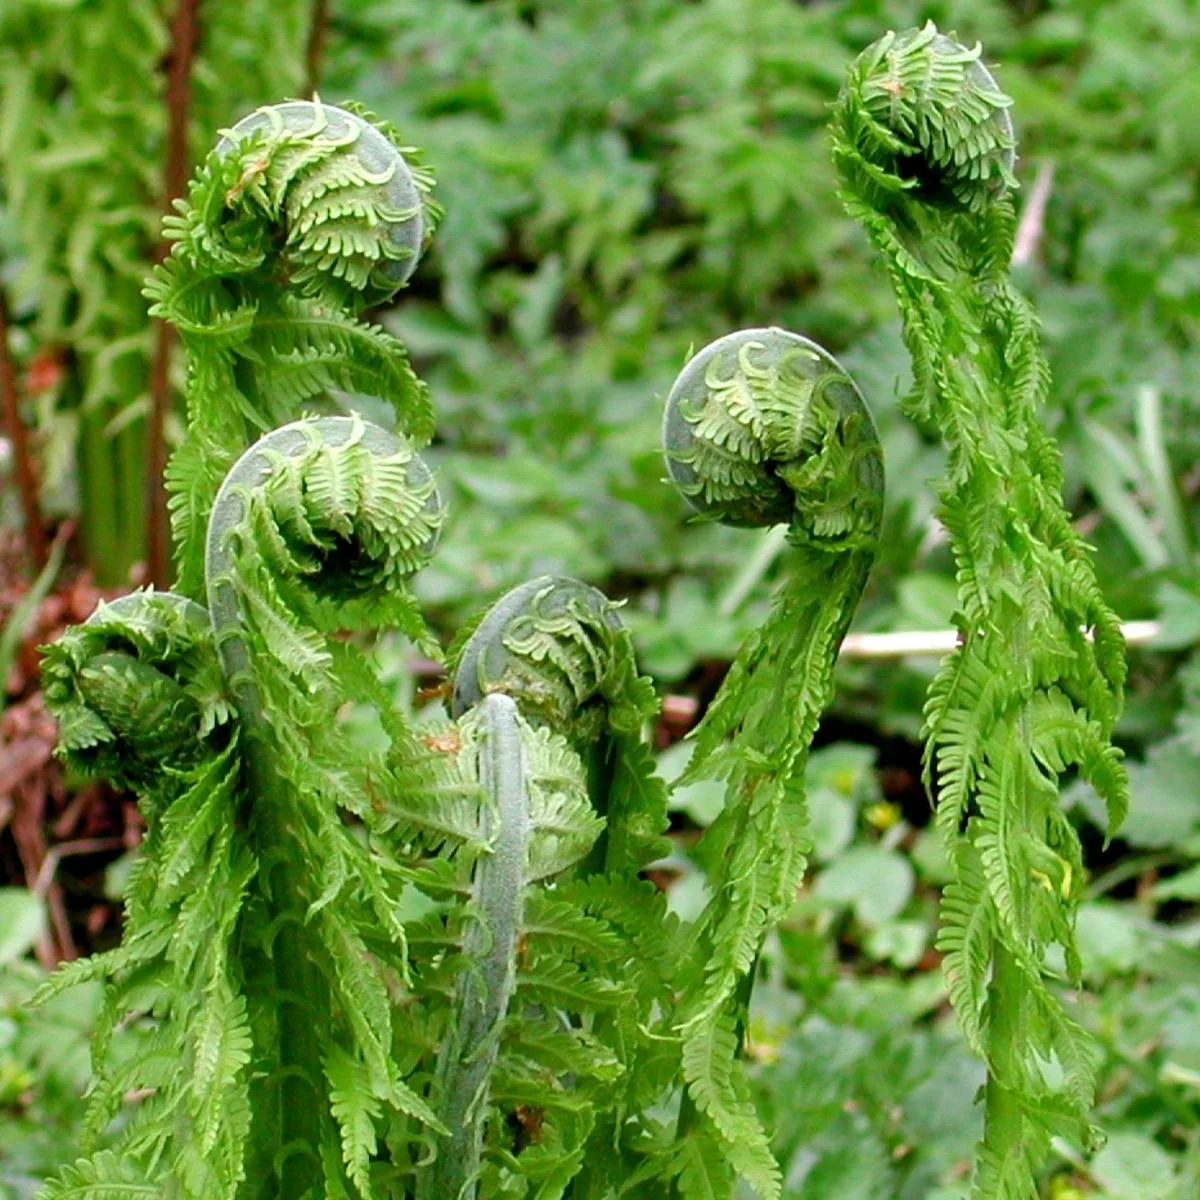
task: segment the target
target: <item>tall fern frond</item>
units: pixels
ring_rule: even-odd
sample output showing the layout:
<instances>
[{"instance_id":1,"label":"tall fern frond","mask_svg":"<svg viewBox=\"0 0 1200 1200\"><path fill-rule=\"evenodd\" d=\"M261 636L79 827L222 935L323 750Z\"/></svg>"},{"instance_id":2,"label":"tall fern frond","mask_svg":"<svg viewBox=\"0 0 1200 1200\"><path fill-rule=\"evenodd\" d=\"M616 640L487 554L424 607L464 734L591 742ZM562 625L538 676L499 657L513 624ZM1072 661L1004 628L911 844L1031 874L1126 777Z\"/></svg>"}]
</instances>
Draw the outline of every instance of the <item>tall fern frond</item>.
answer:
<instances>
[{"instance_id":1,"label":"tall fern frond","mask_svg":"<svg viewBox=\"0 0 1200 1200\"><path fill-rule=\"evenodd\" d=\"M1036 413L1051 383L1034 312L1007 275L1016 223L1012 198L1015 144L1009 99L973 50L929 25L885 36L855 59L834 111L834 154L848 211L863 224L893 283L917 382L904 406L913 417L940 428L949 451L949 470L940 490L940 510L958 570L960 643L931 686L926 709L926 785L937 789L938 825L956 876L944 894L940 940L952 1000L971 1046L988 1060L984 1129L972 1195L978 1200L1029 1200L1051 1135L1063 1133L1086 1145L1095 1078L1088 1042L1051 989L1046 955L1059 946L1072 977L1080 970L1073 925L1082 867L1080 841L1058 805L1058 778L1075 768L1103 794L1114 830L1127 808L1127 782L1111 735L1120 710L1125 670L1119 626L1100 593L1086 548L1062 507L1062 464ZM1064 1081L1056 1090L1045 1083L1044 1062L1057 1059Z\"/></svg>"},{"instance_id":2,"label":"tall fern frond","mask_svg":"<svg viewBox=\"0 0 1200 1200\"><path fill-rule=\"evenodd\" d=\"M709 882L712 895L692 935L691 987L682 1007L683 1056L688 1092L678 1135L686 1143L695 1114L710 1122L731 1161L763 1197L779 1196L779 1176L752 1108L741 1093L740 1055L757 957L767 930L787 912L804 872L808 846L804 774L810 743L833 690L833 670L840 642L853 616L875 554L882 514L884 478L879 443L869 412L852 381L830 355L806 338L778 329L751 329L728 335L702 349L684 368L668 396L663 422L667 466L678 489L702 517L738 526L787 524L792 558L767 620L743 646L696 733L696 747L683 782L706 776L727 779L727 806L705 835L701 851L714 866Z\"/></svg>"}]
</instances>

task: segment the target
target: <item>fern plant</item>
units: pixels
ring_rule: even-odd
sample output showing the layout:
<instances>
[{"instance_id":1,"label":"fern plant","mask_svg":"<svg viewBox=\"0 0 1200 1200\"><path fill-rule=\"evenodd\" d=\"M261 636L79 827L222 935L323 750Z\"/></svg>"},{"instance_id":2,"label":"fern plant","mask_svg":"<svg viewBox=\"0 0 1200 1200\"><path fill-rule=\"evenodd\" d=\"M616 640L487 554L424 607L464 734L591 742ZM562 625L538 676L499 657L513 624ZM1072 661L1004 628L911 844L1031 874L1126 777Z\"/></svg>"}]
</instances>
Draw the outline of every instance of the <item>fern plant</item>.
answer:
<instances>
[{"instance_id":1,"label":"fern plant","mask_svg":"<svg viewBox=\"0 0 1200 1200\"><path fill-rule=\"evenodd\" d=\"M807 846L804 768L821 712L831 699L835 658L865 585L877 546L883 507L884 480L881 451L872 418L851 378L826 351L801 335L772 328L743 330L715 341L691 358L667 396L663 435L668 469L678 489L703 518L740 526L786 525L791 560L767 621L743 647L697 732L695 749L681 784L704 776L726 780L728 801L699 847L713 894L690 936L681 1024L687 1093L680 1121L682 1134L695 1142L696 1161L728 1162L764 1197L780 1195L780 1174L751 1103L740 1060L757 957L767 930L786 914L804 873ZM703 1187L684 1176L683 1195L703 1195Z\"/></svg>"},{"instance_id":2,"label":"fern plant","mask_svg":"<svg viewBox=\"0 0 1200 1200\"><path fill-rule=\"evenodd\" d=\"M430 400L396 340L361 317L406 282L438 214L419 155L362 111L295 101L257 112L223 135L169 226L175 247L146 287L156 311L176 325L189 356L189 431L168 472L180 578L176 593L141 592L102 609L47 652L46 687L70 762L139 792L149 828L120 949L63 970L48 990L96 976L109 980L88 1135L97 1146L130 1092L145 1096L120 1129L117 1151L92 1151L47 1187L45 1197L132 1195L258 1197L733 1197L740 1180L767 1199L783 1187L741 1063L758 956L767 930L785 914L806 867L805 761L833 683L834 661L878 550L884 483L880 445L863 397L837 361L809 339L772 327L730 333L690 358L668 396L663 426L667 471L699 518L741 526L786 525L790 556L769 617L744 646L699 728L684 781L722 779L728 802L695 851L710 888L700 918L684 926L643 872L666 851L667 799L644 736L657 704L612 602L578 580L543 576L505 594L452 645L446 719L416 726L396 712L357 633L393 627L436 655L407 582L435 550L443 514L434 479L417 452L433 434ZM940 508L959 570L961 639L929 693L926 768L956 878L945 893L941 939L951 996L970 1046L988 1061L984 1132L974 1187L977 1200L1028 1200L1051 1135L1091 1139L1092 1049L1053 989L1057 946L1069 980L1079 975L1071 921L1083 871L1078 839L1056 801L1059 776L1073 768L1105 796L1114 828L1126 805L1125 777L1111 740L1124 678L1122 639L1062 505L1059 455L1035 415L1049 385L1034 316L1009 279L1014 149L1007 101L978 57L931 27L885 38L856 60L834 115L844 201L884 259L900 305L916 380L907 411L943 432L951 453ZM376 394L392 406L396 430L330 411L338 389ZM109 1031L130 1018L147 1022L145 1049L125 1062L108 1061ZM349 709L371 711L385 737L365 749L342 718Z\"/></svg>"},{"instance_id":3,"label":"fern plant","mask_svg":"<svg viewBox=\"0 0 1200 1200\"><path fill-rule=\"evenodd\" d=\"M671 1147L671 1124L653 1114L676 1085L678 1054L671 1028L674 943L664 897L638 872L662 853L667 801L641 733L657 702L610 603L575 580L536 580L500 602L458 650L451 721L419 733L400 717L351 631L393 627L436 654L405 582L435 548L443 511L433 479L414 448L433 431L429 400L396 341L357 315L405 283L437 214L418 155L360 112L295 101L254 114L222 136L168 228L176 245L146 288L156 310L175 324L189 354L189 433L168 469L179 576L176 592L140 592L105 607L46 652L45 693L62 726L60 752L77 769L138 791L149 830L130 888L126 934L118 949L64 969L44 990L47 996L89 977L107 980L83 1158L45 1187L44 1196L433 1196L601 1194L616 1161L643 1168ZM298 414L306 400L328 409L333 387L367 391L391 403L404 432L369 425L357 415ZM356 745L340 716L350 708L373 710L386 736L377 751ZM121 1062L107 1054L113 1027L133 1019L149 1026L144 1051ZM115 1150L98 1148L130 1093L144 1098L122 1120Z\"/></svg>"},{"instance_id":4,"label":"fern plant","mask_svg":"<svg viewBox=\"0 0 1200 1200\"><path fill-rule=\"evenodd\" d=\"M862 223L893 284L914 369L914 387L903 406L912 418L941 432L950 453L938 509L958 568L960 641L931 686L926 711L925 784L937 787L937 821L956 875L944 894L940 943L952 1001L970 1046L986 1060L985 1128L973 1184L976 1200L1028 1200L1053 1134L1088 1145L1095 1078L1093 1047L1051 987L1056 978L1079 982L1073 915L1083 876L1079 838L1058 804L1058 781L1070 769L1091 783L1107 803L1110 836L1127 811L1127 781L1111 736L1121 705L1125 669L1120 626L1100 593L1087 549L1063 510L1060 454L1037 418L1050 384L1034 312L1007 275L1014 234L1015 141L1009 101L980 59L980 48L967 49L929 24L876 41L853 62L834 112L834 153L847 210Z\"/></svg>"}]
</instances>

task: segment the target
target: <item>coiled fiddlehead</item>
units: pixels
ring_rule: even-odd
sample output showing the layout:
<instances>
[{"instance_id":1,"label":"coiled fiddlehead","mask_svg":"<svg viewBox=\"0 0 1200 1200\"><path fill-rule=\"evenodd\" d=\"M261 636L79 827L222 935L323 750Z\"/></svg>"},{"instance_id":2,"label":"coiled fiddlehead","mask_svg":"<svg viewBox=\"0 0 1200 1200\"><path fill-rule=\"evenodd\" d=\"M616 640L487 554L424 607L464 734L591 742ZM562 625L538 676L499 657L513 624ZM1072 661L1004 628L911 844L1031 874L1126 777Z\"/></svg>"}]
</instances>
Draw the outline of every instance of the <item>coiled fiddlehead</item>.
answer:
<instances>
[{"instance_id":1,"label":"coiled fiddlehead","mask_svg":"<svg viewBox=\"0 0 1200 1200\"><path fill-rule=\"evenodd\" d=\"M769 618L743 647L696 734L696 747L685 778L711 776L727 778L729 802L704 839L713 897L697 923L692 970L697 977L683 1015L683 1067L689 1094L680 1128L696 1145L711 1138L762 1196L779 1196L779 1174L736 1062L745 1026L754 965L767 929L785 914L804 872L806 844L804 767L821 712L831 698L837 650L860 599L876 550L882 514L884 477L879 443L869 412L852 381L830 355L806 338L780 329L750 329L728 335L705 347L687 364L669 393L663 422L667 468L684 497L703 517L743 526L787 523L792 557Z\"/></svg>"},{"instance_id":2,"label":"coiled fiddlehead","mask_svg":"<svg viewBox=\"0 0 1200 1200\"><path fill-rule=\"evenodd\" d=\"M155 1096L141 1106L119 1142L120 1161L101 1153L87 1169L98 1185L175 1180L181 1197L229 1196L243 1160L250 1121L249 1055L250 1027L236 951L239 914L257 865L236 832L241 804L238 725L225 693L209 616L202 607L170 593L144 592L105 605L46 650L42 673L48 706L60 721L59 753L72 768L137 790L148 829L126 893L126 932L118 949L67 965L43 988L43 999L85 979L106 979L108 986L91 1046L97 1081L91 1093L82 1149L91 1151L131 1090L152 1089ZM113 1063L107 1053L114 1025L129 1011L155 1008L159 1026L135 1056Z\"/></svg>"},{"instance_id":3,"label":"coiled fiddlehead","mask_svg":"<svg viewBox=\"0 0 1200 1200\"><path fill-rule=\"evenodd\" d=\"M197 597L202 591L200 543L216 489L241 450L258 435L293 418L302 403L333 388L379 396L394 408L398 424L419 447L432 435L432 413L425 385L412 373L402 345L380 328L364 323L357 314L389 297L408 280L439 212L429 199L431 175L419 165L419 152L401 146L391 127L354 112L308 101L294 101L257 111L230 130L207 159L165 229L175 246L146 285L152 313L176 326L189 358L187 438L170 462L168 480L182 592Z\"/></svg>"},{"instance_id":4,"label":"coiled fiddlehead","mask_svg":"<svg viewBox=\"0 0 1200 1200\"><path fill-rule=\"evenodd\" d=\"M1107 801L1110 832L1120 824L1127 805L1127 783L1111 734L1120 709L1125 670L1120 626L1102 598L1087 551L1063 509L1061 458L1037 418L1050 383L1034 313L1007 276L1016 221L1011 195L1014 142L1006 98L978 56L929 26L882 39L855 60L834 112L834 152L847 208L864 226L892 278L916 381L905 411L941 431L950 455L938 509L957 564L960 646L943 663L926 703L926 785L937 783L937 818L956 876L944 894L940 943L953 1004L969 1043L988 1063L984 1129L973 1193L980 1200L1029 1200L1052 1133L1066 1131L1085 1144L1095 1079L1092 1046L1048 986L1050 948L1061 946L1071 980L1080 976L1072 924L1083 871L1079 839L1058 804L1058 781L1063 771L1076 768ZM1044 1065L1051 1059L1061 1068L1062 1086L1051 1084Z\"/></svg>"},{"instance_id":5,"label":"coiled fiddlehead","mask_svg":"<svg viewBox=\"0 0 1200 1200\"><path fill-rule=\"evenodd\" d=\"M595 808L608 822L590 866L606 874L632 875L670 848L661 835L667 824L666 791L657 780L642 738L642 726L658 709L651 680L638 674L631 640L617 615L617 607L594 587L570 578L542 576L512 589L488 611L465 644L456 664L450 713L458 717L487 693L501 691L516 699L524 716L566 734L590 762L590 792Z\"/></svg>"},{"instance_id":6,"label":"coiled fiddlehead","mask_svg":"<svg viewBox=\"0 0 1200 1200\"><path fill-rule=\"evenodd\" d=\"M46 694L62 723L64 751L77 766L138 788L150 828L130 899L127 937L120 950L60 977L56 989L85 974L112 974L108 1023L129 1003L146 1005L148 978L169 987L169 1013L147 1054L108 1073L93 1105L95 1132L107 1125L128 1089L152 1087L159 1093L140 1110L122 1142L124 1171L140 1165L150 1182L171 1179L186 1197L305 1196L353 1186L368 1197L374 1121L388 1108L437 1131L442 1126L392 1062L392 1018L385 973L405 977L404 928L396 914L397 882L338 812L349 809L372 829L394 779L385 752L368 753L348 741L335 716L347 702L382 706L380 690L360 651L332 635L356 622L395 622L419 638L420 623L403 583L429 556L442 516L433 478L404 440L351 416L300 421L269 434L240 458L217 493L207 533L208 610L173 594L145 593L116 602L48 651Z\"/></svg>"}]
</instances>

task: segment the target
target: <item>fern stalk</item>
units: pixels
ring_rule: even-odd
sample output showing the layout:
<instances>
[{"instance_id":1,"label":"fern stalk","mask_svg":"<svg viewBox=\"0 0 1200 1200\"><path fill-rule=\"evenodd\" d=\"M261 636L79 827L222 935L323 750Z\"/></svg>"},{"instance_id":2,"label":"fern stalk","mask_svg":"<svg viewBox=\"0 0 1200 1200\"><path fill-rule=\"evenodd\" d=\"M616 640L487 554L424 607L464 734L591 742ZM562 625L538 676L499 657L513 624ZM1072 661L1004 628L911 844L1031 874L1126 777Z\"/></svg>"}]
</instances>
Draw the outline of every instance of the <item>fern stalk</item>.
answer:
<instances>
[{"instance_id":1,"label":"fern stalk","mask_svg":"<svg viewBox=\"0 0 1200 1200\"><path fill-rule=\"evenodd\" d=\"M515 985L518 941L524 910L524 894L531 820L524 751L514 701L496 692L479 703L478 718L484 730L480 746L479 777L487 800L481 832L489 847L475 875L473 900L479 915L469 928L464 947L467 965L458 982L455 1015L439 1055L434 1091L441 1096L439 1115L450 1133L440 1143L434 1164L420 1176L416 1200L472 1200L477 1193L490 1078L498 1052L501 1029Z\"/></svg>"},{"instance_id":2,"label":"fern stalk","mask_svg":"<svg viewBox=\"0 0 1200 1200\"><path fill-rule=\"evenodd\" d=\"M1073 919L1083 873L1079 838L1058 804L1058 778L1074 767L1107 801L1110 836L1128 807L1127 780L1111 738L1122 700L1125 669L1121 629L1100 592L1088 552L1063 509L1060 455L1037 418L1050 382L1035 315L1008 275L1016 223L1013 202L1015 145L1009 100L972 50L930 25L882 38L854 61L834 112L834 154L848 211L863 224L893 283L914 368L914 388L903 404L909 415L941 432L950 454L939 507L958 569L960 642L932 684L926 708L925 785L937 788L937 822L956 876L944 892L940 941L952 1001L971 1047L988 1061L985 1120L973 1189L975 1200L1030 1200L1052 1135L1065 1133L1086 1146L1095 1084L1095 1050L1051 988L1050 947L1061 947L1071 983L1080 981ZM1055 1085L1043 1065L1056 1059L1063 1081Z\"/></svg>"}]
</instances>

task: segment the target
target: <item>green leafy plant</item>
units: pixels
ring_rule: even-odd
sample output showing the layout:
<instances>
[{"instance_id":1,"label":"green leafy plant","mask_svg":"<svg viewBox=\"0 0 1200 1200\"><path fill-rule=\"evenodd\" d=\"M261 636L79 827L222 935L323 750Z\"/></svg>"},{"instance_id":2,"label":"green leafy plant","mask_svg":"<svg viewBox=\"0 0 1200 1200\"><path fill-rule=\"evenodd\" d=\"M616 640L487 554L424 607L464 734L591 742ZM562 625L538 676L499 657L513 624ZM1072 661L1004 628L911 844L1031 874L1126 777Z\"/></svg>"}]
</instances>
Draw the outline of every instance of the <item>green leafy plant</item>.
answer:
<instances>
[{"instance_id":1,"label":"green leafy plant","mask_svg":"<svg viewBox=\"0 0 1200 1200\"><path fill-rule=\"evenodd\" d=\"M130 1092L147 1095L118 1134L116 1150L96 1149L46 1188L46 1198L166 1185L182 1196L398 1194L433 1197L605 1195L618 1178L627 1194L732 1195L739 1173L764 1196L779 1196L779 1178L738 1062L758 949L803 871L803 769L837 651L873 558L882 502L881 461L872 423L849 377L813 342L775 329L731 335L688 363L667 409L668 464L693 505L738 524L788 521L796 568L766 626L746 648L701 732L693 772L729 776L733 801L708 840L712 901L686 937L644 870L666 853L667 796L643 737L658 702L610 601L573 579L539 577L506 595L455 643L449 722L417 728L397 712L353 632L393 627L436 654L406 582L435 549L443 509L431 474L414 450L432 434L430 402L397 341L358 315L406 282L437 213L417 154L360 112L296 100L252 115L224 135L168 226L175 245L146 291L189 350L189 430L168 471L179 571L177 592L139 592L105 607L48 651L44 678L68 762L139 792L150 831L130 885L123 945L58 973L44 995L86 979L108 979L86 1139L96 1148ZM295 415L306 402L325 408L343 387L389 401L403 434L345 415ZM108 1062L109 1037L133 1013L149 1025L145 1052ZM364 749L339 713L371 713L383 737Z\"/></svg>"},{"instance_id":2,"label":"green leafy plant","mask_svg":"<svg viewBox=\"0 0 1200 1200\"><path fill-rule=\"evenodd\" d=\"M1092 784L1107 802L1109 835L1121 823L1128 801L1126 777L1110 737L1121 706L1125 669L1121 631L1102 595L1083 541L1071 526L1061 500L1062 474L1058 450L1037 419L1050 384L1035 315L1008 275L1016 220L1011 197L1015 143L1008 99L980 60L980 48L966 49L930 25L880 39L854 62L836 108L834 156L843 182L843 199L884 260L900 309L915 379L905 410L942 431L950 455L938 509L956 561L960 607L955 619L961 640L932 685L926 710L926 786L938 786L938 822L955 874L945 893L941 935L950 994L968 1042L987 1061L986 1112L974 1192L982 1200L1031 1197L1052 1134L1064 1132L1087 1145L1095 1082L1095 1047L1050 987L1052 945L1062 952L1067 979L1080 979L1073 915L1084 875L1079 838L1058 802L1058 780L1070 768Z\"/></svg>"},{"instance_id":3,"label":"green leafy plant","mask_svg":"<svg viewBox=\"0 0 1200 1200\"><path fill-rule=\"evenodd\" d=\"M705 346L686 366L667 397L663 439L668 467L677 486L702 517L741 526L786 524L792 559L767 621L744 646L697 732L696 749L680 785L708 776L727 780L728 803L699 848L713 894L692 935L691 994L683 1004L684 1066L689 1096L681 1124L697 1124L762 1195L779 1194L778 1169L748 1097L739 1062L756 962L765 932L787 913L804 872L808 842L804 781L809 744L833 691L833 665L873 562L882 515L884 481L881 455L873 421L854 383L834 359L809 339L778 329L748 329Z\"/></svg>"}]
</instances>

